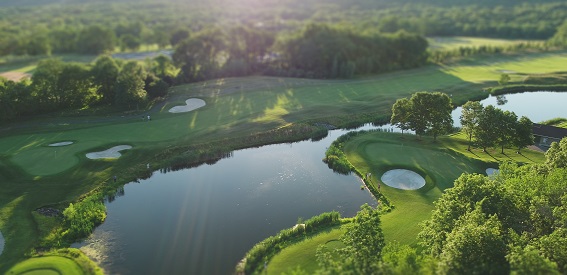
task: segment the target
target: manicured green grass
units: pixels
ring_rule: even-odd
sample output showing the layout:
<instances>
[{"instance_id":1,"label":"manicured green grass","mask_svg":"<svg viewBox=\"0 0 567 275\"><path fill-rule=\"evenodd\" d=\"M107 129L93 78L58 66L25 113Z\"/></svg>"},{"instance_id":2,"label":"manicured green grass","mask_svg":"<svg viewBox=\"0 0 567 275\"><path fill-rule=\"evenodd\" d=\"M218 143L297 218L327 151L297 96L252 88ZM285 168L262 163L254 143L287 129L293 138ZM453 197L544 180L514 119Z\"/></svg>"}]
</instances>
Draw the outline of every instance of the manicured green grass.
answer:
<instances>
[{"instance_id":1,"label":"manicured green grass","mask_svg":"<svg viewBox=\"0 0 567 275\"><path fill-rule=\"evenodd\" d=\"M32 258L17 264L14 267L7 271L6 275L35 274L62 274L60 275L67 274L71 275L80 274L85 274L79 265L72 260L64 257L56 256L47 256L43 257L38 257Z\"/></svg>"},{"instance_id":2,"label":"manicured green grass","mask_svg":"<svg viewBox=\"0 0 567 275\"><path fill-rule=\"evenodd\" d=\"M539 42L541 41L527 40L518 40L498 39L490 38L468 37L429 37L428 40L430 49L437 50L451 50L456 49L462 47L468 47L491 46L508 46L521 43L532 42Z\"/></svg>"},{"instance_id":3,"label":"manicured green grass","mask_svg":"<svg viewBox=\"0 0 567 275\"><path fill-rule=\"evenodd\" d=\"M433 202L441 195L443 190L452 186L454 180L464 173L483 173L490 164L473 160L444 148L441 142L434 142L429 137L417 141L416 136L377 132L356 137L347 142L344 149L348 159L356 168L364 174L368 172L373 173L372 184L376 186L380 183L380 191L394 204L395 208L392 212L384 215L382 227L387 241L397 241L403 244L415 244L417 234L420 230L419 223L428 218L434 207ZM402 190L387 186L379 180L381 175L391 169L408 169L418 173L426 179L426 186L417 190Z\"/></svg>"},{"instance_id":4,"label":"manicured green grass","mask_svg":"<svg viewBox=\"0 0 567 275\"><path fill-rule=\"evenodd\" d=\"M399 168L412 170L422 175L426 180L426 187L413 191L396 189L380 183L382 193L395 205L395 209L390 213L384 215L382 227L387 241L397 241L403 244L415 244L417 234L421 230L419 223L429 218L434 207L433 203L442 193L445 189L453 186L453 182L463 173L472 173L485 174L485 169L490 167L497 168L499 162L508 161L524 163L544 162L544 153L524 149L517 155L515 149L505 149L504 154L500 153L500 148L489 148L486 153L477 148L467 151L468 142L465 135L460 133L445 137L441 137L439 141L433 141L430 137L419 140L414 136L379 132L375 132L353 138L346 143L344 150L350 162L360 171L364 174L370 171L374 176L371 183L376 186L380 181L380 176L388 170Z\"/></svg>"},{"instance_id":5,"label":"manicured green grass","mask_svg":"<svg viewBox=\"0 0 567 275\"><path fill-rule=\"evenodd\" d=\"M291 271L299 267L308 274L312 274L319 268L317 263L316 252L317 248L321 245L328 245L332 248L338 248L342 244L338 240L340 236L344 234L345 230L343 225L341 227L330 229L292 245L288 246L270 260L268 264L266 272L262 272L265 274L274 274L291 273Z\"/></svg>"},{"instance_id":6,"label":"manicured green grass","mask_svg":"<svg viewBox=\"0 0 567 275\"><path fill-rule=\"evenodd\" d=\"M454 102L463 103L470 99L488 95L481 89L495 83L500 74L497 70L508 69L523 72L550 72L564 70L567 56L561 52L520 56L504 56L462 61L444 66L428 66L423 68L349 80L315 80L271 77L251 77L222 79L174 87L169 101L151 111L152 121L146 122L138 117L130 118L119 115L106 116L38 118L0 127L0 217L0 229L6 239L5 251L0 257L0 273L21 259L40 237L31 212L42 206L60 203L64 205L89 191L102 186L114 175L118 175L120 183L138 176L141 171L147 171L144 164L162 160L155 157L168 148L180 145L198 144L221 140L227 137L244 137L306 120L324 122L332 121L336 118L371 113L387 118L395 100L418 91L444 91L451 94ZM123 151L123 157L116 160L88 160L84 155L89 152L103 150L122 144L132 145L134 149ZM207 102L207 106L189 113L171 114L166 111L176 104L181 104L189 97L199 97ZM73 145L55 148L45 146L60 141L75 141ZM415 194L427 202L433 194ZM401 218L410 221L410 216Z\"/></svg>"}]
</instances>

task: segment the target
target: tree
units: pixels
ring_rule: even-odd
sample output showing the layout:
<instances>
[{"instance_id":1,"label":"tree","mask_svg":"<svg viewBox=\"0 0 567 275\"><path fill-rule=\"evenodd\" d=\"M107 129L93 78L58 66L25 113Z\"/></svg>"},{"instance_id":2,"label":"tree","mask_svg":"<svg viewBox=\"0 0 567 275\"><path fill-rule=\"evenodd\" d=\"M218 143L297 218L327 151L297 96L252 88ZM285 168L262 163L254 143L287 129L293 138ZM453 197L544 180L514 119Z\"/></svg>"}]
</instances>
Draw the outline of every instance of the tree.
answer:
<instances>
[{"instance_id":1,"label":"tree","mask_svg":"<svg viewBox=\"0 0 567 275\"><path fill-rule=\"evenodd\" d=\"M419 92L412 95L410 99L411 113L409 124L410 129L414 130L418 136L427 133L433 134L435 140L439 134L441 134L448 132L452 126L453 121L451 115L452 107L450 98L445 94L437 92L433 93L423 92Z\"/></svg>"},{"instance_id":2,"label":"tree","mask_svg":"<svg viewBox=\"0 0 567 275\"><path fill-rule=\"evenodd\" d=\"M498 109L491 105L485 107L482 112L478 118L478 126L474 129L476 129L473 134L475 138L477 145L481 147L485 152L487 147L490 147L495 145L498 138L498 123L497 121L499 117L498 114Z\"/></svg>"},{"instance_id":3,"label":"tree","mask_svg":"<svg viewBox=\"0 0 567 275\"><path fill-rule=\"evenodd\" d=\"M94 65L91 69L91 74L93 78L93 83L96 88L96 93L102 98L102 102L109 103L114 103L114 100L116 91L115 87L119 73L120 69L117 63L111 56L107 55L103 55L97 59Z\"/></svg>"},{"instance_id":4,"label":"tree","mask_svg":"<svg viewBox=\"0 0 567 275\"><path fill-rule=\"evenodd\" d=\"M102 54L102 53L114 50L116 39L114 32L112 30L96 25L92 25L81 31L78 39L77 48L80 53L91 54Z\"/></svg>"},{"instance_id":5,"label":"tree","mask_svg":"<svg viewBox=\"0 0 567 275\"><path fill-rule=\"evenodd\" d=\"M32 88L34 97L38 100L38 108L41 110L51 110L58 106L61 100L58 88L59 77L64 67L63 62L57 59L47 59L39 62L32 76Z\"/></svg>"},{"instance_id":6,"label":"tree","mask_svg":"<svg viewBox=\"0 0 567 275\"><path fill-rule=\"evenodd\" d=\"M131 50L135 51L136 50L141 46L141 39L131 34L124 34L120 39L121 44L121 48L124 50Z\"/></svg>"},{"instance_id":7,"label":"tree","mask_svg":"<svg viewBox=\"0 0 567 275\"><path fill-rule=\"evenodd\" d=\"M525 147L534 143L533 128L533 123L528 117L522 116L516 124L515 135L513 135L511 143L518 148L517 153L520 153L521 148Z\"/></svg>"},{"instance_id":8,"label":"tree","mask_svg":"<svg viewBox=\"0 0 567 275\"><path fill-rule=\"evenodd\" d=\"M466 134L468 136L469 142L467 150L471 151L470 150L473 134L478 126L478 122L480 114L482 113L483 107L478 101L469 101L462 106L462 112L460 117L460 121L462 126L462 129Z\"/></svg>"},{"instance_id":9,"label":"tree","mask_svg":"<svg viewBox=\"0 0 567 275\"><path fill-rule=\"evenodd\" d=\"M501 153L504 154L504 149L505 145L511 144L513 139L516 135L517 121L517 117L514 112L506 111L502 111L498 109L497 115L498 113L497 126L498 127L497 134L497 142L501 147Z\"/></svg>"},{"instance_id":10,"label":"tree","mask_svg":"<svg viewBox=\"0 0 567 275\"><path fill-rule=\"evenodd\" d=\"M402 136L404 130L410 129L411 106L411 102L406 98L401 98L396 101L392 108L392 116L390 122L391 124L396 126L402 130Z\"/></svg>"},{"instance_id":11,"label":"tree","mask_svg":"<svg viewBox=\"0 0 567 275\"><path fill-rule=\"evenodd\" d=\"M548 167L555 168L562 168L567 167L567 138L563 138L560 142L553 142L550 147L545 154L546 158L546 162L545 162Z\"/></svg>"},{"instance_id":12,"label":"tree","mask_svg":"<svg viewBox=\"0 0 567 275\"><path fill-rule=\"evenodd\" d=\"M507 74L501 74L498 82L500 86L501 85L506 85L510 80L511 79L509 75Z\"/></svg>"},{"instance_id":13,"label":"tree","mask_svg":"<svg viewBox=\"0 0 567 275\"><path fill-rule=\"evenodd\" d=\"M135 105L137 109L140 104L145 100L147 95L145 89L144 91L146 74L142 66L133 60L124 65L117 78L117 81L115 87L115 105L123 108L132 109Z\"/></svg>"},{"instance_id":14,"label":"tree","mask_svg":"<svg viewBox=\"0 0 567 275\"><path fill-rule=\"evenodd\" d=\"M175 46L176 46L181 42L184 40L188 39L190 36L190 32L186 29L179 29L177 30L171 34L170 43L170 45Z\"/></svg>"},{"instance_id":15,"label":"tree","mask_svg":"<svg viewBox=\"0 0 567 275\"><path fill-rule=\"evenodd\" d=\"M439 262L441 274L465 274L469 273L484 274L507 274L509 271L509 266L505 257L507 247L501 224L496 215L486 216L482 211L481 203L476 206L474 210L460 217L456 224L455 228L447 235L447 242L440 257L440 262Z\"/></svg>"},{"instance_id":16,"label":"tree","mask_svg":"<svg viewBox=\"0 0 567 275\"><path fill-rule=\"evenodd\" d=\"M341 238L341 240L345 246L332 252L324 249L320 247L317 252L318 260L322 269L322 273L331 274L372 274L377 273L380 269L380 262L382 255L382 250L385 245L384 237L381 229L380 214L378 210L370 208L366 203L356 215L352 224ZM334 255L339 255L339 257L333 256Z\"/></svg>"}]
</instances>

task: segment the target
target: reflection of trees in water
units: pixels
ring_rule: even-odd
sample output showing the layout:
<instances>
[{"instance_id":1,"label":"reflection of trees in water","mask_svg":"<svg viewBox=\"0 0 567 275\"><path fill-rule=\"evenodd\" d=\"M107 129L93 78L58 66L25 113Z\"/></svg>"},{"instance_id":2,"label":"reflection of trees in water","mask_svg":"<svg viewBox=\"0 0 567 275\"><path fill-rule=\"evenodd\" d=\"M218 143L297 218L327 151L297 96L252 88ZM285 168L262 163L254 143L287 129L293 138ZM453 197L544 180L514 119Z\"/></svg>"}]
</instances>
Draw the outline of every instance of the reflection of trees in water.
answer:
<instances>
[{"instance_id":1,"label":"reflection of trees in water","mask_svg":"<svg viewBox=\"0 0 567 275\"><path fill-rule=\"evenodd\" d=\"M498 95L497 97L496 95L497 105L503 105L507 103L508 101L504 95Z\"/></svg>"}]
</instances>

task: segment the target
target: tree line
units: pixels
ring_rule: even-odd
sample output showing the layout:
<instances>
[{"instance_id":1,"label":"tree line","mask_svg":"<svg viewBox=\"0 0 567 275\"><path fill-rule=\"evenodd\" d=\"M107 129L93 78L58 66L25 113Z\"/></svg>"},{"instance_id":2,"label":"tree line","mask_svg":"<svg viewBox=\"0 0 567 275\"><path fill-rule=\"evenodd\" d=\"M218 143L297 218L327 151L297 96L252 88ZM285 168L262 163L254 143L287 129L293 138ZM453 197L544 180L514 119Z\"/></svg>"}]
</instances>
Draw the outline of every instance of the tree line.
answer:
<instances>
[{"instance_id":1,"label":"tree line","mask_svg":"<svg viewBox=\"0 0 567 275\"><path fill-rule=\"evenodd\" d=\"M560 1L525 1L521 3L459 3L448 1L333 1L323 4L318 1L287 0L283 1L265 1L262 5L250 0L241 4L228 1L180 1L170 0L165 2L145 1L92 1L88 3L77 1L69 1L63 5L46 1L44 5L36 3L3 8L0 12L0 55L43 55L53 53L68 53L99 54L119 48L126 50L136 50L142 45L154 44L163 47L176 46L174 35L179 29L197 33L212 25L222 29L239 26L264 30L279 36L291 31L297 31L310 22L347 26L357 33L395 33L402 30L426 36L467 36L532 39L548 39L554 36L567 16L567 4ZM256 8L247 9L247 3ZM134 3L136 8L131 8Z\"/></svg>"},{"instance_id":2,"label":"tree line","mask_svg":"<svg viewBox=\"0 0 567 275\"><path fill-rule=\"evenodd\" d=\"M530 119L524 116L518 119L514 112L504 111L491 105L484 107L479 102L473 101L469 101L462 106L462 112L460 119L463 131L469 140L468 150L470 151L470 147L473 142L484 150L488 147L500 146L503 154L505 146L513 146L517 148L517 152L520 153L521 148L533 144L534 140L532 131L533 123Z\"/></svg>"},{"instance_id":3,"label":"tree line","mask_svg":"<svg viewBox=\"0 0 567 275\"><path fill-rule=\"evenodd\" d=\"M58 59L49 59L40 61L30 81L26 79L17 82L0 78L0 121L8 121L22 116L71 109L80 109L85 107L104 106L111 106L117 109L132 109L143 108L152 99L165 96L172 81L170 74L171 62L169 58L162 56L157 57L145 66L139 62L114 59L109 56L105 55L99 57L91 66L80 63L65 63Z\"/></svg>"}]
</instances>

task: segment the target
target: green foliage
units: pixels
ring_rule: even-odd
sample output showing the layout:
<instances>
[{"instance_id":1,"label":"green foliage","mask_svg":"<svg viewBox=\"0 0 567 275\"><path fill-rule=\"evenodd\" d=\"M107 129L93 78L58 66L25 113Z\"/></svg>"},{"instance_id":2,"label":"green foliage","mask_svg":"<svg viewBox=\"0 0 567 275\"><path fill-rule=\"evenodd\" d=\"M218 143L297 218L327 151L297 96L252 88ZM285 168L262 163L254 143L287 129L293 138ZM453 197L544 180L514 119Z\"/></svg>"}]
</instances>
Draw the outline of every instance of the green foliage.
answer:
<instances>
[{"instance_id":1,"label":"green foliage","mask_svg":"<svg viewBox=\"0 0 567 275\"><path fill-rule=\"evenodd\" d=\"M451 117L452 105L451 100L446 94L438 92L433 93L423 92L419 92L412 95L410 99L400 99L393 105L391 123L409 129L414 130L418 136L426 134L432 134L435 140L438 135L448 133L452 127L453 122Z\"/></svg>"},{"instance_id":2,"label":"green foliage","mask_svg":"<svg viewBox=\"0 0 567 275\"><path fill-rule=\"evenodd\" d=\"M93 231L95 227L103 222L106 217L106 208L101 198L97 196L91 196L74 204L72 202L63 212L67 229L62 233L65 238L73 240L88 236Z\"/></svg>"},{"instance_id":3,"label":"green foliage","mask_svg":"<svg viewBox=\"0 0 567 275\"><path fill-rule=\"evenodd\" d=\"M373 274L380 270L380 261L382 258L382 250L385 245L384 237L380 225L380 215L379 211L365 204L357 214L347 231L340 239L346 247L336 249L329 251L320 247L317 252L318 261L321 267L320 274Z\"/></svg>"},{"instance_id":4,"label":"green foliage","mask_svg":"<svg viewBox=\"0 0 567 275\"><path fill-rule=\"evenodd\" d=\"M419 67L424 64L426 60L427 41L421 36L404 32L386 35L382 34L364 35L347 30L320 24L311 24L286 39L281 39L276 47L282 55L278 62L280 69L274 72L277 74L297 77L320 78L350 78L358 74L379 73L398 69Z\"/></svg>"},{"instance_id":5,"label":"green foliage","mask_svg":"<svg viewBox=\"0 0 567 275\"><path fill-rule=\"evenodd\" d=\"M332 211L315 216L305 221L304 226L299 225L293 228L281 230L277 235L269 237L254 245L252 249L248 251L243 261L243 266L239 265L239 271L248 274L258 272L263 268L264 262L270 259L274 255L289 244L289 242L298 237L303 236L307 233L313 232L321 228L333 225L336 225L340 223L340 215L337 211Z\"/></svg>"},{"instance_id":6,"label":"green foliage","mask_svg":"<svg viewBox=\"0 0 567 275\"><path fill-rule=\"evenodd\" d=\"M462 112L460 117L460 121L462 126L462 130L466 133L469 141L468 149L469 151L472 140L473 135L479 123L479 117L483 110L483 106L477 101L469 101L462 106Z\"/></svg>"},{"instance_id":7,"label":"green foliage","mask_svg":"<svg viewBox=\"0 0 567 275\"><path fill-rule=\"evenodd\" d=\"M501 85L506 85L510 80L511 79L509 75L507 74L501 74L499 79L498 82Z\"/></svg>"},{"instance_id":8,"label":"green foliage","mask_svg":"<svg viewBox=\"0 0 567 275\"><path fill-rule=\"evenodd\" d=\"M115 34L112 30L98 25L93 25L86 28L79 33L79 36L77 48L80 53L89 54L100 54L111 51L115 48L116 40Z\"/></svg>"},{"instance_id":9,"label":"green foliage","mask_svg":"<svg viewBox=\"0 0 567 275\"><path fill-rule=\"evenodd\" d=\"M553 168L563 168L567 167L567 138L563 138L559 143L555 142L552 143L550 148L545 152L546 158L546 166Z\"/></svg>"},{"instance_id":10,"label":"green foliage","mask_svg":"<svg viewBox=\"0 0 567 275\"><path fill-rule=\"evenodd\" d=\"M505 274L509 272L509 266L505 258L506 252L506 237L502 233L502 225L496 215L486 216L483 212L482 200L476 205L474 210L465 214L460 216L456 222L452 231L447 234L446 243L440 256L440 274L463 274L471 272L482 274Z\"/></svg>"}]
</instances>

